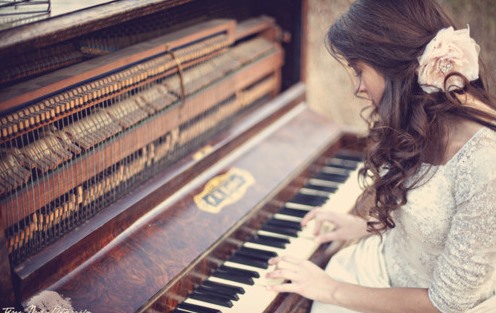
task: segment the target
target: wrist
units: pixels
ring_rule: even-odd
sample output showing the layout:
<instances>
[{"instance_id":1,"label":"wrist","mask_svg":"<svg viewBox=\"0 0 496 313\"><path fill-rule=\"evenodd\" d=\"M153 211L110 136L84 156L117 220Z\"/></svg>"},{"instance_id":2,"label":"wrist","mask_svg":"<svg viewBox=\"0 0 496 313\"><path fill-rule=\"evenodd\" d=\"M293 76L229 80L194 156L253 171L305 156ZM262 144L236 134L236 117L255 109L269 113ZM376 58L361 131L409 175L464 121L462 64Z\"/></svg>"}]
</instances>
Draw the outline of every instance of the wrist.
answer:
<instances>
[{"instance_id":1,"label":"wrist","mask_svg":"<svg viewBox=\"0 0 496 313\"><path fill-rule=\"evenodd\" d=\"M371 235L370 234L367 229L367 222L368 222L365 218L358 216L354 216L357 221L358 226L359 225L358 237L357 239L365 237L369 235Z\"/></svg>"},{"instance_id":2,"label":"wrist","mask_svg":"<svg viewBox=\"0 0 496 313\"><path fill-rule=\"evenodd\" d=\"M344 304L344 300L343 296L345 296L343 292L343 289L345 285L345 283L337 281L334 281L334 283L331 289L329 301L330 304L341 306Z\"/></svg>"},{"instance_id":3,"label":"wrist","mask_svg":"<svg viewBox=\"0 0 496 313\"><path fill-rule=\"evenodd\" d=\"M335 280L329 276L328 277L328 284L329 288L325 290L325 291L322 295L322 299L314 299L316 300L323 303L333 304L337 304L337 296L339 293L338 289L342 283Z\"/></svg>"}]
</instances>

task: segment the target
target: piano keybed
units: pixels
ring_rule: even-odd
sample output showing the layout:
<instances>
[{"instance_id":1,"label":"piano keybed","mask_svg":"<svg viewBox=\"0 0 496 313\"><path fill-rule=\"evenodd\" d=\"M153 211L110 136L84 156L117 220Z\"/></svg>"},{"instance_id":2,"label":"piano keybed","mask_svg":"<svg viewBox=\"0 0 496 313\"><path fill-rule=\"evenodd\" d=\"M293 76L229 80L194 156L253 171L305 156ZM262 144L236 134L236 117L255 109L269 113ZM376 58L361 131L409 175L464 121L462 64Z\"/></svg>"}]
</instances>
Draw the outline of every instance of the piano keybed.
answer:
<instances>
[{"instance_id":1,"label":"piano keybed","mask_svg":"<svg viewBox=\"0 0 496 313\"><path fill-rule=\"evenodd\" d=\"M269 266L268 259L280 255L286 255L308 260L320 245L314 239L314 223L311 222L303 228L300 223L304 215L314 208L321 207L331 210L345 212L351 208L361 191L358 185L357 173L362 159L359 154L342 151L332 157L319 160L322 164L315 165L320 169L311 177L298 177L306 181L303 187L287 202L257 229L252 230L252 234L246 242L238 243L239 248L233 251L231 255L215 269L209 277L203 281L190 293L186 299L170 311L174 313L206 313L247 312L254 313L266 311L277 296L274 292L268 291L265 287L269 285L283 283L279 280L265 278L266 274L273 270L273 266ZM326 225L328 231L333 225ZM164 310L169 313L169 308Z\"/></svg>"}]
</instances>

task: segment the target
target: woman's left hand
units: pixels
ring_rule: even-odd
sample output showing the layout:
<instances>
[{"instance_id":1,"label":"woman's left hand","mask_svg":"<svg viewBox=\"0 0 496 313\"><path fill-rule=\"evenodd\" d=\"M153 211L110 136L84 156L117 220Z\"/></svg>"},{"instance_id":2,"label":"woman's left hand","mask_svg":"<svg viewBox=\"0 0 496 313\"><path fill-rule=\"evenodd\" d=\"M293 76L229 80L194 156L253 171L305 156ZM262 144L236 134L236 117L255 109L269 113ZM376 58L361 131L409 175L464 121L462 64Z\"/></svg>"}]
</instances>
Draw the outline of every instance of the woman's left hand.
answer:
<instances>
[{"instance_id":1,"label":"woman's left hand","mask_svg":"<svg viewBox=\"0 0 496 313\"><path fill-rule=\"evenodd\" d=\"M281 278L289 281L279 285L272 285L267 289L278 292L290 292L299 294L304 297L321 302L331 303L333 292L336 286L337 282L330 277L325 271L313 263L307 260L302 260L287 256L271 258L268 263L275 266L275 270L267 274L267 278Z\"/></svg>"}]
</instances>

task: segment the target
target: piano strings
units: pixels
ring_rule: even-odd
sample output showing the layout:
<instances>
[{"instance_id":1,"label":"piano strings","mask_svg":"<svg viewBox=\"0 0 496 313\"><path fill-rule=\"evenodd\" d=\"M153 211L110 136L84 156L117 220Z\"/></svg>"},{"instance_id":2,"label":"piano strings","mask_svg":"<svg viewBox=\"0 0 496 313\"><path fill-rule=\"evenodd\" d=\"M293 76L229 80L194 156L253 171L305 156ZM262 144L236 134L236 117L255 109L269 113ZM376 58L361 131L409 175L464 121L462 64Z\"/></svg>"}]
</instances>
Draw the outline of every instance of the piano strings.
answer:
<instances>
[{"instance_id":1,"label":"piano strings","mask_svg":"<svg viewBox=\"0 0 496 313\"><path fill-rule=\"evenodd\" d=\"M211 32L206 32L204 39L197 39L191 44L177 47L133 65L128 65L111 73L77 86L67 88L26 108L11 113L1 119L0 136L2 155L0 162L0 192L5 198L1 205L6 214L8 226L7 237L10 256L14 264L18 264L47 244L95 214L125 191L147 177L159 167L163 160L172 158L171 153L183 147L190 150L201 143L202 136L213 130L218 131L220 125L264 97L274 95L279 87L278 75L274 73L282 64L280 50L277 43L262 37L256 37L232 46L232 21L223 22L224 31L219 31L218 21ZM246 73L257 71L260 75L247 79ZM274 65L267 68L266 62L270 62ZM140 143L130 147L129 142ZM169 42L161 42L167 48Z\"/></svg>"}]
</instances>

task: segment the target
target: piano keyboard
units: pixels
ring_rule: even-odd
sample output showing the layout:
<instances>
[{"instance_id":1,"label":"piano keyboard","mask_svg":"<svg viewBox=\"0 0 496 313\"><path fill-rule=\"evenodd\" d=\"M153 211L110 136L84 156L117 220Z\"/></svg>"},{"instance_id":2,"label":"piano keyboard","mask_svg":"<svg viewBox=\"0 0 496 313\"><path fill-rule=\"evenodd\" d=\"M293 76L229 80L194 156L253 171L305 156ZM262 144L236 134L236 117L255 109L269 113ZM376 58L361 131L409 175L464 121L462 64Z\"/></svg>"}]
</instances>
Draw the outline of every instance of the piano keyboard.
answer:
<instances>
[{"instance_id":1,"label":"piano keyboard","mask_svg":"<svg viewBox=\"0 0 496 313\"><path fill-rule=\"evenodd\" d=\"M274 266L268 266L268 260L274 256L287 255L308 259L317 249L320 245L314 239L314 225L313 220L304 227L300 227L300 222L305 214L310 210L316 207L321 207L340 212L348 212L354 204L356 199L361 192L357 182L357 175L361 159L355 155L341 153L325 161L325 165L316 175L309 179L304 187L277 212L246 242L236 251L206 280L190 293L188 297L174 309L172 313L216 313L247 312L251 313L262 312L267 308L278 294L267 290L266 286L273 284L280 284L282 280L269 279L265 278L266 273L271 272Z\"/></svg>"}]
</instances>

